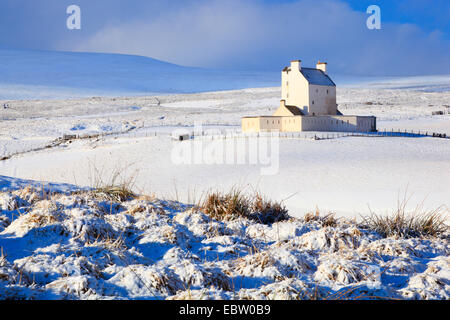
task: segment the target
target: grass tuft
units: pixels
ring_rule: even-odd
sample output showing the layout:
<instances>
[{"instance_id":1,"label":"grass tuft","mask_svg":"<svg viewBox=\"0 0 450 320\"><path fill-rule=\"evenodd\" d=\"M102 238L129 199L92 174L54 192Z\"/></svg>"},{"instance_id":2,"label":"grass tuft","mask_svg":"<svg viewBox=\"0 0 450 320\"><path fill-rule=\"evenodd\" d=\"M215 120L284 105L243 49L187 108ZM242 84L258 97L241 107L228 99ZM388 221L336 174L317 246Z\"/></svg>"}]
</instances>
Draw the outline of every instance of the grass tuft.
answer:
<instances>
[{"instance_id":1,"label":"grass tuft","mask_svg":"<svg viewBox=\"0 0 450 320\"><path fill-rule=\"evenodd\" d=\"M115 185L99 187L93 190L93 194L106 196L109 200L117 202L121 202L135 198L137 196L131 190L128 185L124 184L120 184L115 186Z\"/></svg>"},{"instance_id":2,"label":"grass tuft","mask_svg":"<svg viewBox=\"0 0 450 320\"><path fill-rule=\"evenodd\" d=\"M449 232L449 227L447 223L449 215L449 211L447 207L442 206L430 211L423 211L421 207L417 207L412 211L408 212L406 209L406 201L399 203L397 210L393 213L389 215L379 215L371 212L370 216L364 218L362 225L364 227L375 231L384 237L398 236L403 238L422 237L438 237Z\"/></svg>"},{"instance_id":3,"label":"grass tuft","mask_svg":"<svg viewBox=\"0 0 450 320\"><path fill-rule=\"evenodd\" d=\"M258 220L260 223L267 224L271 224L275 222L282 221L290 219L290 216L288 215L288 211L284 205L280 202L269 200L264 197L258 193L257 193L253 202L252 207L254 219Z\"/></svg>"},{"instance_id":4,"label":"grass tuft","mask_svg":"<svg viewBox=\"0 0 450 320\"><path fill-rule=\"evenodd\" d=\"M227 221L242 217L248 218L250 216L251 210L250 211L251 202L249 198L241 192L243 191L236 188L232 188L228 193L224 193L217 191L208 193L200 207L204 213L217 220Z\"/></svg>"},{"instance_id":5,"label":"grass tuft","mask_svg":"<svg viewBox=\"0 0 450 320\"><path fill-rule=\"evenodd\" d=\"M107 200L117 202L121 202L132 199L138 196L132 191L137 177L137 171L130 175L126 172L129 166L121 167L117 167L113 170L111 174L105 174L103 168L99 169L93 165L92 166L91 171L93 171L94 181L94 186L91 192L96 196L102 197L106 197ZM105 176L109 177L106 181L104 178Z\"/></svg>"},{"instance_id":6,"label":"grass tuft","mask_svg":"<svg viewBox=\"0 0 450 320\"><path fill-rule=\"evenodd\" d=\"M321 216L319 211L317 208L316 211L307 213L304 215L303 220L308 223L313 221L318 222L320 223L322 227L336 227L338 222L338 219L336 218L334 213L329 213L323 216Z\"/></svg>"},{"instance_id":7,"label":"grass tuft","mask_svg":"<svg viewBox=\"0 0 450 320\"><path fill-rule=\"evenodd\" d=\"M251 197L238 188L232 188L229 192L225 193L217 191L208 193L205 198L205 200L201 203L200 208L204 213L217 220L226 221L232 220L241 217L253 220L265 224L272 224L272 223L289 219L288 211L282 203L268 200L258 193L253 197Z\"/></svg>"}]
</instances>

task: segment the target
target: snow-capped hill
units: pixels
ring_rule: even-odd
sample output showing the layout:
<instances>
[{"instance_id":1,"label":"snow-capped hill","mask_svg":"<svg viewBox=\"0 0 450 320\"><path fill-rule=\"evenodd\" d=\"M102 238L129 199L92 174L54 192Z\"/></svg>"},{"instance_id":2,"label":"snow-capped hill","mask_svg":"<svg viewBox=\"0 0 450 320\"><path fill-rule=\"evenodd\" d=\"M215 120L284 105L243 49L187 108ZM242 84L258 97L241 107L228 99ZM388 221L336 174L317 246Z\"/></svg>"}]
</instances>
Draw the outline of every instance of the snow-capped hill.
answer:
<instances>
[{"instance_id":1,"label":"snow-capped hill","mask_svg":"<svg viewBox=\"0 0 450 320\"><path fill-rule=\"evenodd\" d=\"M67 98L93 96L147 95L157 93L183 93L238 89L250 87L277 86L279 81L277 73L238 72L185 67L141 56L114 54L45 51L0 49L0 99L24 99Z\"/></svg>"}]
</instances>

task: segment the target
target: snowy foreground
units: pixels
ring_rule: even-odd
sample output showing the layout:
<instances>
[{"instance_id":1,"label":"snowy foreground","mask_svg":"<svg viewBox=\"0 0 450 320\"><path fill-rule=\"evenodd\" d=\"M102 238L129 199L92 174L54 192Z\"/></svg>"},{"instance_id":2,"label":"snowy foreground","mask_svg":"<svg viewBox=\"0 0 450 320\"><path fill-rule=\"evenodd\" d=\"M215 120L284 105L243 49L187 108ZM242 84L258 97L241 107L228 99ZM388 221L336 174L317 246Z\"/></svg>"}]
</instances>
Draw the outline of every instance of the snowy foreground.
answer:
<instances>
[{"instance_id":1,"label":"snowy foreground","mask_svg":"<svg viewBox=\"0 0 450 320\"><path fill-rule=\"evenodd\" d=\"M122 202L111 201L101 194L94 195L88 191L73 191L69 193L50 193L29 187L0 194L0 299L369 299L388 298L411 299L450 299L449 234L439 238L385 238L358 225L353 221L342 219L337 220L311 215L307 218L295 218L270 225L261 224L243 218L226 222L216 221L190 206L145 196Z\"/></svg>"}]
</instances>

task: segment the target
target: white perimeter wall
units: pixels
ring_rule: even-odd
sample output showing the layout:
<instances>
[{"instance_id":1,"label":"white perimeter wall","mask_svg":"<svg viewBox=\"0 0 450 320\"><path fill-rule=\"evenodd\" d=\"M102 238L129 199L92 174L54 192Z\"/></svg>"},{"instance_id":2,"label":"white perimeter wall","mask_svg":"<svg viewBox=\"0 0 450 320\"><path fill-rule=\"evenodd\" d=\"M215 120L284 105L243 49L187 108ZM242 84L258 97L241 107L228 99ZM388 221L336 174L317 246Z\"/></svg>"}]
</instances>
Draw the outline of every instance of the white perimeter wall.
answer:
<instances>
[{"instance_id":1,"label":"white perimeter wall","mask_svg":"<svg viewBox=\"0 0 450 320\"><path fill-rule=\"evenodd\" d=\"M271 131L289 132L312 131L349 132L370 132L376 130L376 118L368 116L296 116L280 117L268 116L266 117L254 117L242 118L242 132L248 132Z\"/></svg>"}]
</instances>

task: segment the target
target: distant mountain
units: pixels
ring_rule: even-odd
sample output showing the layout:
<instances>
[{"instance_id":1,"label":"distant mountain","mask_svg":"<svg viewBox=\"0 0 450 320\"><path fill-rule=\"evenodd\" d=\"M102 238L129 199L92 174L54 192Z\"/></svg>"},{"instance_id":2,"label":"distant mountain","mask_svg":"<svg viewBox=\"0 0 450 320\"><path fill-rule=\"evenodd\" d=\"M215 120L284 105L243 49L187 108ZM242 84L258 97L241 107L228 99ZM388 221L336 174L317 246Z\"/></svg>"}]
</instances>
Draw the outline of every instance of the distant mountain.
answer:
<instances>
[{"instance_id":1,"label":"distant mountain","mask_svg":"<svg viewBox=\"0 0 450 320\"><path fill-rule=\"evenodd\" d=\"M70 98L92 96L104 96L143 95L167 93L184 93L238 89L256 87L279 86L280 76L278 72L247 72L215 70L179 66L147 57L116 54L88 53L45 51L24 50L0 49L0 99L33 99L56 98Z\"/></svg>"}]
</instances>

